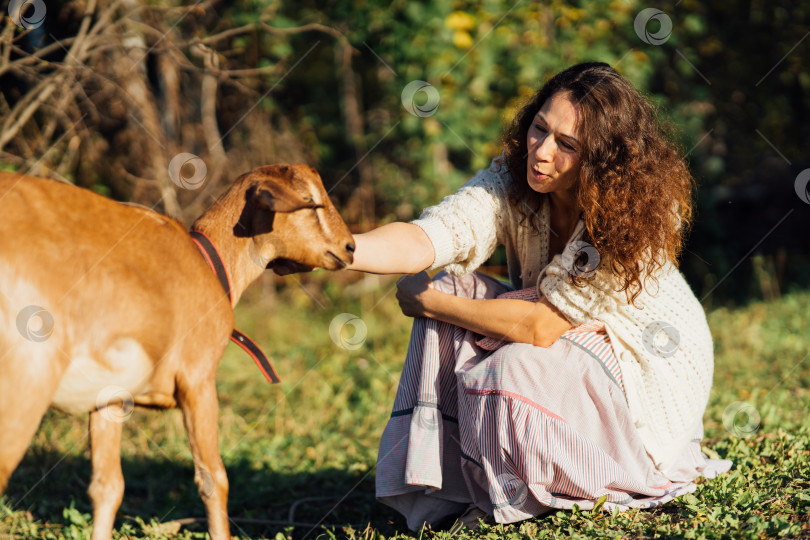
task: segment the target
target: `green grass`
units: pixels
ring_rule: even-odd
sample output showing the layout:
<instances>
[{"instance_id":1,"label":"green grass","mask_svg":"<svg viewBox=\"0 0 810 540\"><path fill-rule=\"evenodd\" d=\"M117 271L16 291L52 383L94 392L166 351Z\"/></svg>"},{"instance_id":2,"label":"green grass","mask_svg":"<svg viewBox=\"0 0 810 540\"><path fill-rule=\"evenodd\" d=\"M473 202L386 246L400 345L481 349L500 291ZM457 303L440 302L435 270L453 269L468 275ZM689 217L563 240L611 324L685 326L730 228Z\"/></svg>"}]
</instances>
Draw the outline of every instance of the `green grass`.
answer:
<instances>
[{"instance_id":1,"label":"green grass","mask_svg":"<svg viewBox=\"0 0 810 540\"><path fill-rule=\"evenodd\" d=\"M393 280L372 277L346 286L317 273L305 291L293 276L274 302L267 285L256 285L237 309L238 326L270 352L283 383L270 387L246 355L230 345L219 369L220 445L232 488L229 503L233 535L243 538L451 538L447 532L409 533L399 515L374 500L374 471L379 435L389 415L407 343L410 320L400 314L392 291ZM810 426L806 421L810 404L810 293L794 293L772 303L756 303L740 309L717 309L708 315L716 343L715 385L705 417L706 453L735 461L731 472L713 480L701 480L696 493L650 511L608 512L560 512L514 525L485 527L455 536L462 538L676 537L687 538L721 538L810 537ZM125 422L122 460L127 487L116 525L117 538L204 538L205 523L186 519L205 515L193 481L193 467L179 411L137 411ZM75 417L49 411L0 503L0 538L90 538L90 503L86 491L90 475L85 416ZM358 315L368 328L365 342L356 351L338 348L329 336L330 321L343 312Z\"/></svg>"}]
</instances>

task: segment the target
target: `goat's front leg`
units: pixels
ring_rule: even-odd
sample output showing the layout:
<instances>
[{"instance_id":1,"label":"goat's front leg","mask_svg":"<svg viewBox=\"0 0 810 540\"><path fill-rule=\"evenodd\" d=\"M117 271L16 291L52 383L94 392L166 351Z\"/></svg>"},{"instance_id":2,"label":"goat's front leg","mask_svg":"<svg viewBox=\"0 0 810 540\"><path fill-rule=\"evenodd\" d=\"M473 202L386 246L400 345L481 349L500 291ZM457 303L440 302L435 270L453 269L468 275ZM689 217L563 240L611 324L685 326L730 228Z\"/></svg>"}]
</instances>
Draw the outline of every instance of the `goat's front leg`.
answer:
<instances>
[{"instance_id":1,"label":"goat's front leg","mask_svg":"<svg viewBox=\"0 0 810 540\"><path fill-rule=\"evenodd\" d=\"M195 467L195 483L206 507L209 531L212 540L229 539L230 535L227 510L228 480L218 447L218 402L213 374L210 378L195 381L191 386L178 380L178 401L182 410Z\"/></svg>"},{"instance_id":2,"label":"goat's front leg","mask_svg":"<svg viewBox=\"0 0 810 540\"><path fill-rule=\"evenodd\" d=\"M124 490L124 479L122 474L120 453L121 445L122 420L125 416L122 405L110 405L107 407L90 413L89 424L92 470L92 479L88 491L93 503L93 519L92 540L107 540L111 538L116 513L122 501Z\"/></svg>"}]
</instances>

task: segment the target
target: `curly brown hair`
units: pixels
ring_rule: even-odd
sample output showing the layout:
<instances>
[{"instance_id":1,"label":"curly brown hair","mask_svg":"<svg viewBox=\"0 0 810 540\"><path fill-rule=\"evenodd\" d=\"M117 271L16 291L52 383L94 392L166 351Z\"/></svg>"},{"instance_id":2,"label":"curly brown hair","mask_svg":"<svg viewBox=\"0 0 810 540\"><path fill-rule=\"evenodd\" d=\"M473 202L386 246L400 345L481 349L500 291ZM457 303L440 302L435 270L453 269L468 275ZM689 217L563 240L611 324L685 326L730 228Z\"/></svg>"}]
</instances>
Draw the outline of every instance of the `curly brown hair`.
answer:
<instances>
[{"instance_id":1,"label":"curly brown hair","mask_svg":"<svg viewBox=\"0 0 810 540\"><path fill-rule=\"evenodd\" d=\"M642 290L642 274L651 276L669 260L676 264L692 221L694 180L679 150L669 138L669 128L663 125L653 107L631 84L608 64L592 62L575 65L552 77L518 113L503 135L505 158L512 180L509 186L509 202L521 217L521 222L539 226L537 212L545 195L532 191L527 181L527 133L537 112L550 97L561 91L578 107L577 133L582 145L580 156L581 163L576 193L589 240L599 252L602 265L607 263L620 280L629 300L633 303ZM580 286L584 278L572 275L572 282Z\"/></svg>"}]
</instances>

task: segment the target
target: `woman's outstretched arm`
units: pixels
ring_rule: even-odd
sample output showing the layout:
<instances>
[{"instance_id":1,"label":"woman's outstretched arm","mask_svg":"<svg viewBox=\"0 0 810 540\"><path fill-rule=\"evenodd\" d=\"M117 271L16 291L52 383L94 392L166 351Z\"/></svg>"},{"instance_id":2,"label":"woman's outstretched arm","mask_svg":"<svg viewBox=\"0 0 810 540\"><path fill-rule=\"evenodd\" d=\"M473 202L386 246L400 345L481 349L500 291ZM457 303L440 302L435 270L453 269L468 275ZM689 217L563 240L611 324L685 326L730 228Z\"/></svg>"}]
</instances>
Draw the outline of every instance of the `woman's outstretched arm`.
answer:
<instances>
[{"instance_id":1,"label":"woman's outstretched arm","mask_svg":"<svg viewBox=\"0 0 810 540\"><path fill-rule=\"evenodd\" d=\"M427 268L433 263L435 255L433 246L427 235L419 226L410 223L394 222L365 233L353 235L356 245L353 262L348 269L378 274L415 274Z\"/></svg>"}]
</instances>

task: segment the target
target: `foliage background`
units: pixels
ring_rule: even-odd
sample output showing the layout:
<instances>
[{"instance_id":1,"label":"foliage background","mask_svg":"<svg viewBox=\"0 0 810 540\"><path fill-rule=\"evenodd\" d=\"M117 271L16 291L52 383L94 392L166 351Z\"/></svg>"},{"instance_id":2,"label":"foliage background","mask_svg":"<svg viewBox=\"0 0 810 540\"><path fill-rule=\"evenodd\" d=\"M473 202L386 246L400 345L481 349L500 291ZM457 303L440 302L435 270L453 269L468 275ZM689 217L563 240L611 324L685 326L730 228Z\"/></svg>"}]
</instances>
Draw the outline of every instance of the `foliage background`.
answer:
<instances>
[{"instance_id":1,"label":"foliage background","mask_svg":"<svg viewBox=\"0 0 810 540\"><path fill-rule=\"evenodd\" d=\"M699 183L697 219L681 267L708 312L717 351L715 386L706 415L707 450L736 461L732 474L700 486L697 494L652 512L620 515L564 513L468 537L564 537L676 535L683 538L806 536L810 505L807 360L810 253L807 231L810 206L795 193L797 175L810 167L810 38L810 2L789 0L571 1L274 1L50 0L42 27L24 32L6 18L0 36L0 167L60 178L115 198L145 204L189 224L238 173L266 163L304 161L316 166L346 221L359 231L390 221L411 219L460 185L499 152L499 132L523 100L555 71L584 60L608 61L651 98L672 127ZM220 370L222 448L232 485L231 510L242 537L389 537L405 528L399 517L373 501L373 473L379 432L388 415L407 340L408 321L397 312L390 280L315 273L255 284L237 311L240 327L273 351L285 384L269 390L240 353L229 349ZM86 420L50 412L0 504L0 537L88 537ZM128 486L117 526L120 537L202 537L203 524L164 523L203 512L192 482L192 467L179 413L137 412L125 425L124 470ZM340 351L328 337L329 320L341 312L357 313L368 327L368 338L358 352ZM207 166L206 183L198 190L182 190L169 179L168 164L180 151L199 155ZM440 95L435 114L418 118L404 109L401 91L414 79L429 82ZM659 8L672 22L672 32L660 46L643 42L632 23L644 8ZM762 420L750 437L735 427L734 403L752 404Z\"/></svg>"}]
</instances>

